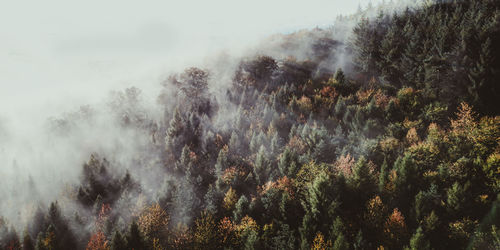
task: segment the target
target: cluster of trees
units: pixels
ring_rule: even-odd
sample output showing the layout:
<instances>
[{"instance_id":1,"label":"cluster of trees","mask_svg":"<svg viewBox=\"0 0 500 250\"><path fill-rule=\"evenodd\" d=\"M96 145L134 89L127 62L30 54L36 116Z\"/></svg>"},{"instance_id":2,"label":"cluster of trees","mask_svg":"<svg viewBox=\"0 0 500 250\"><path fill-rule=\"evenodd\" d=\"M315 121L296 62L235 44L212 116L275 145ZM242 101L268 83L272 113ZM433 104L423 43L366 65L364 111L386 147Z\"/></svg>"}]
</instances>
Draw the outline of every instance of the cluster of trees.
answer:
<instances>
[{"instance_id":1,"label":"cluster of trees","mask_svg":"<svg viewBox=\"0 0 500 250\"><path fill-rule=\"evenodd\" d=\"M83 166L81 182L75 185L68 196L74 204L63 214L57 201L47 208L37 207L23 234L18 234L4 219L0 220L0 247L7 249L202 249L464 249L498 249L500 245L500 173L499 58L494 56L500 53L500 2L492 0L469 0L429 4L424 8L391 15L380 14L375 20L362 19L354 30L350 50L353 54L354 71L345 73L339 68L334 74L317 70L322 59L299 61L292 58L277 60L268 56L259 56L241 61L227 90L228 107L220 105L210 87L211 73L196 67L167 79L157 101L162 104L164 116L161 120L151 121L138 114L141 109L127 108L122 124L146 130L151 142L151 152L157 153L164 182L151 196L130 173L115 172L105 158L93 154ZM137 89L125 92L137 100Z\"/></svg>"}]
</instances>

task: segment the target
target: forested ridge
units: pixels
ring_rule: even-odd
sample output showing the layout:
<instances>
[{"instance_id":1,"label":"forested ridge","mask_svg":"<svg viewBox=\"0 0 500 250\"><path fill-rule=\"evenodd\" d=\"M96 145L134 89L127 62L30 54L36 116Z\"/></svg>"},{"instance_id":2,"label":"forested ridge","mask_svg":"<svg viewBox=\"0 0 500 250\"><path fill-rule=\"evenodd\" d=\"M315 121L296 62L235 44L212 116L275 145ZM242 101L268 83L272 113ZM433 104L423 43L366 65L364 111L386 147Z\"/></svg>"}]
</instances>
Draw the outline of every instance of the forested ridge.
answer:
<instances>
[{"instance_id":1,"label":"forested ridge","mask_svg":"<svg viewBox=\"0 0 500 250\"><path fill-rule=\"evenodd\" d=\"M124 129L136 131L146 143L134 156L133 169L124 169L112 156L96 151L79 167L80 181L67 186L61 199L46 203L35 201L21 230L10 223L8 217L0 217L0 248L5 249L443 249L500 249L500 55L500 0L465 0L461 1L430 1L421 7L390 13L380 12L374 17L357 16L358 21L348 38L336 40L331 31L318 29L285 35L280 47L283 51L292 50L305 36L310 38L307 59L302 60L292 56L277 58L263 54L242 58L231 73L229 85L213 91L214 72L194 67L173 75L164 81L157 100L162 112L157 120L141 103L141 92L137 87L115 92L108 103L110 116ZM70 135L74 126L92 121L94 110L84 107L71 116L49 120L48 130L59 136ZM36 194L36 176L28 190ZM343 57L344 64L331 63Z\"/></svg>"}]
</instances>

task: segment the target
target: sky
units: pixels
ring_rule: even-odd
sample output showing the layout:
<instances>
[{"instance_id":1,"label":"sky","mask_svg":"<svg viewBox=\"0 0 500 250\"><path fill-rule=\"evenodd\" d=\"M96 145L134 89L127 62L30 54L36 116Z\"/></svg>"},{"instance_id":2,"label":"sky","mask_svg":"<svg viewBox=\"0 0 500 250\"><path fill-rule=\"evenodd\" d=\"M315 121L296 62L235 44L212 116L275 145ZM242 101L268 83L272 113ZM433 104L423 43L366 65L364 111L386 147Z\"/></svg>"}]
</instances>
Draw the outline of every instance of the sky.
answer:
<instances>
[{"instance_id":1,"label":"sky","mask_svg":"<svg viewBox=\"0 0 500 250\"><path fill-rule=\"evenodd\" d=\"M370 0L347 1L335 0L310 0L306 1L276 0L255 0L251 1L229 0L195 1L191 0L177 1L130 1L126 0L86 1L49 0L45 1L12 1L0 0L0 122L29 126L37 125L49 116L56 116L62 112L71 111L84 104L102 100L110 90L135 86L145 89L152 89L172 71L178 71L187 66L200 64L205 58L223 51L230 54L241 51L267 36L277 33L292 32L299 29L331 25L337 15L352 13L361 5L366 6Z\"/></svg>"}]
</instances>

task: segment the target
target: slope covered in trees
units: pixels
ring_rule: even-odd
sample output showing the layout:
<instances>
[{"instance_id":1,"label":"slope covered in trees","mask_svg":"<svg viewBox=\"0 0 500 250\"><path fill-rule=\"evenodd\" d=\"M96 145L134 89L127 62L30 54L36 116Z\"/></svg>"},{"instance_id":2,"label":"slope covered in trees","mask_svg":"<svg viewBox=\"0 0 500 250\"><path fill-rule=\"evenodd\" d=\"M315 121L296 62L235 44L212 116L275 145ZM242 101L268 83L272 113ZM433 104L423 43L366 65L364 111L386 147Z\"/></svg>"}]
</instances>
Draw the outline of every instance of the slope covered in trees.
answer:
<instances>
[{"instance_id":1,"label":"slope covered in trees","mask_svg":"<svg viewBox=\"0 0 500 250\"><path fill-rule=\"evenodd\" d=\"M331 39L328 32L315 30L288 36L282 46L284 51L294 47L302 36L313 37L305 60L288 57L278 58L262 55L243 59L231 74L230 84L224 87L222 96L212 89L215 75L208 70L190 68L167 79L158 98L162 116L157 120L140 104L140 90L133 88L115 94L110 102L110 114L122 128L137 131L147 142L133 157L132 168L126 170L109 155L92 154L82 167L80 182L70 185L61 200L32 207L22 233L15 230L6 218L0 220L0 247L6 249L297 249L500 249L500 88L500 2L495 0L444 1L394 14L381 13L375 18L361 18L347 41ZM53 132L70 134L75 124L91 122L94 111L85 110L71 119L53 120L50 126ZM353 61L344 63L344 68L333 68L331 61L340 55Z\"/></svg>"}]
</instances>

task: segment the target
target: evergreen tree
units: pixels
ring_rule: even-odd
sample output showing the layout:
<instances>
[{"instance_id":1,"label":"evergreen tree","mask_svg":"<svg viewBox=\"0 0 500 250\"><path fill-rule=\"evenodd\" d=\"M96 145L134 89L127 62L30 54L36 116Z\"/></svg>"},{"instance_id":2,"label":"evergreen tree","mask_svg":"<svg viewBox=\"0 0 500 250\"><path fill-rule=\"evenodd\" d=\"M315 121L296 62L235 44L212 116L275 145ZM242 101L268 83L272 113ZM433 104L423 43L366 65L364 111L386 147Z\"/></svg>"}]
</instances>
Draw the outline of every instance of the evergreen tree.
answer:
<instances>
[{"instance_id":1,"label":"evergreen tree","mask_svg":"<svg viewBox=\"0 0 500 250\"><path fill-rule=\"evenodd\" d=\"M410 241L410 246L412 250L426 250L431 249L429 241L426 240L425 237L424 233L421 227L420 226L412 237Z\"/></svg>"},{"instance_id":2,"label":"evergreen tree","mask_svg":"<svg viewBox=\"0 0 500 250\"><path fill-rule=\"evenodd\" d=\"M25 230L23 234L23 238L22 247L23 250L34 250L35 248L34 244L33 243L32 239L28 232L28 230Z\"/></svg>"},{"instance_id":3,"label":"evergreen tree","mask_svg":"<svg viewBox=\"0 0 500 250\"><path fill-rule=\"evenodd\" d=\"M279 171L280 169L281 176L287 176L293 178L296 174L298 170L298 157L295 151L292 151L289 147L285 147L285 148L279 160L278 165Z\"/></svg>"},{"instance_id":4,"label":"evergreen tree","mask_svg":"<svg viewBox=\"0 0 500 250\"><path fill-rule=\"evenodd\" d=\"M241 195L236 204L233 213L233 221L238 222L245 216L247 215L249 206L249 202L246 196L245 195Z\"/></svg>"},{"instance_id":5,"label":"evergreen tree","mask_svg":"<svg viewBox=\"0 0 500 250\"><path fill-rule=\"evenodd\" d=\"M124 249L127 247L127 243L125 239L124 239L122 235L119 231L115 231L112 236L112 238L110 248L112 250L119 250Z\"/></svg>"},{"instance_id":6,"label":"evergreen tree","mask_svg":"<svg viewBox=\"0 0 500 250\"><path fill-rule=\"evenodd\" d=\"M142 235L136 222L134 220L130 226L128 231L125 237L126 241L126 248L129 249L146 249L145 241Z\"/></svg>"},{"instance_id":7,"label":"evergreen tree","mask_svg":"<svg viewBox=\"0 0 500 250\"><path fill-rule=\"evenodd\" d=\"M264 146L262 145L259 150L258 154L257 154L253 171L254 171L254 175L258 184L261 185L265 184L268 180L270 171L269 161L267 158L266 150Z\"/></svg>"}]
</instances>

